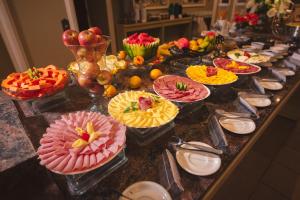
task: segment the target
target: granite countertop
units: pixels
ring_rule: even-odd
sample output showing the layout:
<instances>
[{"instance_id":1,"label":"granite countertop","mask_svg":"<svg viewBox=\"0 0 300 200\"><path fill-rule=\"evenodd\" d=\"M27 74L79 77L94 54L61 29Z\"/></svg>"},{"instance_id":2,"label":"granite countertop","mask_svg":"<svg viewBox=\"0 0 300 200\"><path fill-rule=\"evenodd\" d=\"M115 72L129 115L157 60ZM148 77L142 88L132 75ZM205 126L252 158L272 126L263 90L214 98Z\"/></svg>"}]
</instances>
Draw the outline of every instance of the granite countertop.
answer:
<instances>
[{"instance_id":1,"label":"granite countertop","mask_svg":"<svg viewBox=\"0 0 300 200\"><path fill-rule=\"evenodd\" d=\"M25 132L24 128L19 118L19 114L14 102L7 98L4 94L0 92L0 128L1 126L0 133L0 172L7 170L35 156L36 153L32 144L30 140Z\"/></svg>"}]
</instances>

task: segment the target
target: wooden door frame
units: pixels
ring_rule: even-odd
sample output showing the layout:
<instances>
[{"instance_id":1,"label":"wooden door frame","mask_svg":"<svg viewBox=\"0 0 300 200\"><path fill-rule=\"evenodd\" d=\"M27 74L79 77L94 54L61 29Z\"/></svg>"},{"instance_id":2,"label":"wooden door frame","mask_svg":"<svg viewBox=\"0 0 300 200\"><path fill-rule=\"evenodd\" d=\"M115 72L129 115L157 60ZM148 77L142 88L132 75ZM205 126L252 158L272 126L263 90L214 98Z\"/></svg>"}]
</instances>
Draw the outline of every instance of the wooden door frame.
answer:
<instances>
[{"instance_id":1,"label":"wooden door frame","mask_svg":"<svg viewBox=\"0 0 300 200\"><path fill-rule=\"evenodd\" d=\"M70 24L70 28L74 30L79 31L79 28L77 18L76 12L74 4L74 0L64 0L64 2L65 6L68 19Z\"/></svg>"},{"instance_id":2,"label":"wooden door frame","mask_svg":"<svg viewBox=\"0 0 300 200\"><path fill-rule=\"evenodd\" d=\"M7 3L7 0L0 0L0 32L3 39L5 45L10 56L10 58L13 64L16 71L23 71L27 69L30 65L23 46L16 27L14 21Z\"/></svg>"}]
</instances>

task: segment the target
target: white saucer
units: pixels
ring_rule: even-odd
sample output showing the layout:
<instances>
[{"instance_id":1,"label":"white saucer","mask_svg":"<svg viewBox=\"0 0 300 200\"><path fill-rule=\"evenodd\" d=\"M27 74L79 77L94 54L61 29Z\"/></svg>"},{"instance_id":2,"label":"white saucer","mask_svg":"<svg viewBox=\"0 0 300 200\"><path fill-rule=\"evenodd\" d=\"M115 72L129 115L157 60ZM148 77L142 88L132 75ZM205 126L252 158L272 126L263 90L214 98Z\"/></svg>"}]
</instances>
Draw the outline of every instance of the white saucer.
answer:
<instances>
[{"instance_id":1,"label":"white saucer","mask_svg":"<svg viewBox=\"0 0 300 200\"><path fill-rule=\"evenodd\" d=\"M262 97L264 98L244 97L245 100L251 105L257 107L266 107L270 105L271 105L272 102L271 101L269 98L266 98Z\"/></svg>"},{"instance_id":2,"label":"white saucer","mask_svg":"<svg viewBox=\"0 0 300 200\"><path fill-rule=\"evenodd\" d=\"M295 72L294 71L289 69L285 69L283 68L284 69L279 69L278 71L285 76L294 76L295 74Z\"/></svg>"},{"instance_id":3,"label":"white saucer","mask_svg":"<svg viewBox=\"0 0 300 200\"><path fill-rule=\"evenodd\" d=\"M238 134L247 134L251 133L255 130L256 126L253 120L251 119L246 118L242 118L242 120L239 118L231 118L221 117L219 120L220 123L222 127L231 132Z\"/></svg>"},{"instance_id":4,"label":"white saucer","mask_svg":"<svg viewBox=\"0 0 300 200\"><path fill-rule=\"evenodd\" d=\"M177 161L182 168L186 171L192 174L200 176L207 176L217 172L221 165L221 159L218 155L210 153L205 152L193 153L181 150L176 151L176 157ZM188 143L203 145L210 147L209 145L198 141L192 141ZM190 146L182 145L182 147L191 148Z\"/></svg>"},{"instance_id":5,"label":"white saucer","mask_svg":"<svg viewBox=\"0 0 300 200\"><path fill-rule=\"evenodd\" d=\"M277 82L268 82L260 81L260 84L263 88L271 90L280 90L284 87L283 86L281 83Z\"/></svg>"},{"instance_id":6,"label":"white saucer","mask_svg":"<svg viewBox=\"0 0 300 200\"><path fill-rule=\"evenodd\" d=\"M140 181L142 182L137 182L133 184L124 190L122 194L125 196L135 200L170 200L172 199L170 195L166 190L166 189L157 183L149 181ZM128 200L124 197L120 197L119 200Z\"/></svg>"}]
</instances>

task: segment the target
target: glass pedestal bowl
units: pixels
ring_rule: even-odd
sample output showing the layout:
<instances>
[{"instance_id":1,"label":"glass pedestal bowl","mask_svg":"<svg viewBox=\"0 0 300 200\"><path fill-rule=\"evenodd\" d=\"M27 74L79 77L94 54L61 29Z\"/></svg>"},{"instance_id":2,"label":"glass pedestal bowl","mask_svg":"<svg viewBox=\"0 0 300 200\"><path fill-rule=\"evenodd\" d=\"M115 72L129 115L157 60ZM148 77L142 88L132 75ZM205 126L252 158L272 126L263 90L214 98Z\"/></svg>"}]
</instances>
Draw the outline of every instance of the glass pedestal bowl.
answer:
<instances>
[{"instance_id":1,"label":"glass pedestal bowl","mask_svg":"<svg viewBox=\"0 0 300 200\"><path fill-rule=\"evenodd\" d=\"M104 69L106 64L105 60L106 54L107 49L111 41L109 36L101 36L102 38L101 42L94 44L86 46L80 45L67 45L68 49L72 52L76 60L69 65L69 71L71 72L71 76L75 79L78 85L88 91L89 95L92 100L90 108L91 111L101 112L102 113L106 113L102 105L104 100L103 96L104 88L104 84L109 84L111 77L105 75L109 73L109 72L100 69Z\"/></svg>"}]
</instances>

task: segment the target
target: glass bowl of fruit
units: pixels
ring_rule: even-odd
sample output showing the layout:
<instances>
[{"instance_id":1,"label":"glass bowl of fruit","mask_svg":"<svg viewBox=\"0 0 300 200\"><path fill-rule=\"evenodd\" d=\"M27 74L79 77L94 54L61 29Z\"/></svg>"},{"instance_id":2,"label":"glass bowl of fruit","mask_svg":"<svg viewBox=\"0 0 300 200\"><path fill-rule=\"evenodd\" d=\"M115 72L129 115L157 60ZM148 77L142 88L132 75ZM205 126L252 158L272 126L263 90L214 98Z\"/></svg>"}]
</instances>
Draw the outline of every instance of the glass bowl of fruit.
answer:
<instances>
[{"instance_id":1,"label":"glass bowl of fruit","mask_svg":"<svg viewBox=\"0 0 300 200\"><path fill-rule=\"evenodd\" d=\"M87 90L89 94L92 99L92 104L89 110L95 111L106 112L101 105L104 99L102 97L104 90L104 85L110 84L112 77L111 72L104 70L100 70L105 68L106 62L105 63L106 52L111 40L109 36L103 35L101 29L97 27L93 27L79 33L73 30L66 30L63 34L62 38L65 46L72 52L76 60L69 65L69 70L79 86Z\"/></svg>"}]
</instances>

